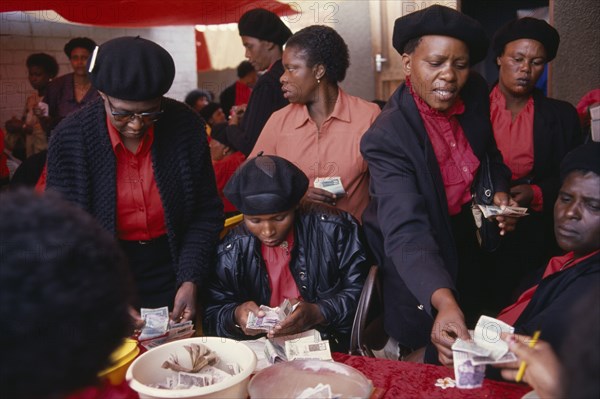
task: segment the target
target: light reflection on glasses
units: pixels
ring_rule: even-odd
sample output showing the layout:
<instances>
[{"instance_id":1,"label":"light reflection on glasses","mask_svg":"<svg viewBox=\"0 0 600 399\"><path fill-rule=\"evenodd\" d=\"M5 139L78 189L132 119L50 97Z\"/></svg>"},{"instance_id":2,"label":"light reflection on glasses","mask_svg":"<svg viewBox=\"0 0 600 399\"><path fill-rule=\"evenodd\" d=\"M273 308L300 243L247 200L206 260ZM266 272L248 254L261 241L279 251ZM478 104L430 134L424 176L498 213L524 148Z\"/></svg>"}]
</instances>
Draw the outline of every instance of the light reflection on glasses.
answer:
<instances>
[{"instance_id":1,"label":"light reflection on glasses","mask_svg":"<svg viewBox=\"0 0 600 399\"><path fill-rule=\"evenodd\" d=\"M110 110L112 115L116 121L121 122L133 122L136 118L140 118L144 122L148 123L152 122L156 122L164 112L162 109L156 112L145 112L139 113L119 111L115 111L113 106L110 100L107 95L106 99L109 105ZM161 109L162 107L162 100L161 102Z\"/></svg>"}]
</instances>

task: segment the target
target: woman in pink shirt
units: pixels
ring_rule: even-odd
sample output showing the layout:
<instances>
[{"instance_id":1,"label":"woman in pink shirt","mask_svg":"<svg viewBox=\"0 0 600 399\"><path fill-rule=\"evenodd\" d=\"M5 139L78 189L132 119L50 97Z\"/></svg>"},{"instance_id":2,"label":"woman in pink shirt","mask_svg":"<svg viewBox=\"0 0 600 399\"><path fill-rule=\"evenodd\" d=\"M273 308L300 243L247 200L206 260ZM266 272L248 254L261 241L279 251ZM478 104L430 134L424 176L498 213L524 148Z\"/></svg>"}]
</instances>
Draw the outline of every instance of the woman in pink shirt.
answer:
<instances>
[{"instance_id":1,"label":"woman in pink shirt","mask_svg":"<svg viewBox=\"0 0 600 399\"><path fill-rule=\"evenodd\" d=\"M305 200L334 206L350 213L359 220L369 200L369 176L367 166L360 152L360 139L381 111L377 105L347 94L337 85L344 79L349 63L349 54L347 46L342 37L333 28L315 25L303 29L295 34L288 40L282 57L284 72L280 79L284 96L291 104L271 115L249 157L255 157L260 151L288 159L301 169L308 176L310 183ZM328 178L342 185L337 194L314 186L317 178Z\"/></svg>"}]
</instances>

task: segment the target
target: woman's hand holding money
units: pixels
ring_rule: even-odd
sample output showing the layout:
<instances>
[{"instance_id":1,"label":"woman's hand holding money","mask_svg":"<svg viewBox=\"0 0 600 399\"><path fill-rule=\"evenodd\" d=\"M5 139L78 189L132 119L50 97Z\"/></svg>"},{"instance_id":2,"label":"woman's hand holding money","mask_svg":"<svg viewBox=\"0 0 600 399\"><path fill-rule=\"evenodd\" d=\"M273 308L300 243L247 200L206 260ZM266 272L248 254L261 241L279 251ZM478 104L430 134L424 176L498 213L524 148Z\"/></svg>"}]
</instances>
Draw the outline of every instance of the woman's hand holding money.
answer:
<instances>
[{"instance_id":1,"label":"woman's hand holding money","mask_svg":"<svg viewBox=\"0 0 600 399\"><path fill-rule=\"evenodd\" d=\"M453 356L451 347L457 338L467 341L471 340L464 320L464 316L454 297L451 290L447 288L440 288L435 291L431 298L431 304L438 311L431 334L432 343L436 346L439 356L439 361L444 365L448 367L453 366Z\"/></svg>"},{"instance_id":2,"label":"woman's hand holding money","mask_svg":"<svg viewBox=\"0 0 600 399\"><path fill-rule=\"evenodd\" d=\"M248 301L236 307L234 314L235 321L237 326L243 331L245 335L252 336L260 334L264 334L264 331L246 328L249 313L252 312L258 317L265 317L265 312L259 309L259 306L253 301Z\"/></svg>"},{"instance_id":3,"label":"woman's hand holding money","mask_svg":"<svg viewBox=\"0 0 600 399\"><path fill-rule=\"evenodd\" d=\"M496 216L495 218L498 223L500 230L500 235L503 236L507 233L515 230L518 218L506 216ZM520 205L505 192L498 192L494 194L493 203L497 206L518 206Z\"/></svg>"},{"instance_id":4,"label":"woman's hand holding money","mask_svg":"<svg viewBox=\"0 0 600 399\"><path fill-rule=\"evenodd\" d=\"M331 206L335 206L336 204L337 196L329 191L319 188L309 186L307 192L305 196L306 199L312 202L322 203Z\"/></svg>"},{"instance_id":5,"label":"woman's hand holding money","mask_svg":"<svg viewBox=\"0 0 600 399\"><path fill-rule=\"evenodd\" d=\"M306 331L317 325L324 323L325 319L317 304L301 301L292 313L285 318L282 322L274 327L268 334L268 338L274 338L272 337L294 334Z\"/></svg>"},{"instance_id":6,"label":"woman's hand holding money","mask_svg":"<svg viewBox=\"0 0 600 399\"><path fill-rule=\"evenodd\" d=\"M173 312L172 311L171 317L174 322L183 322L191 320L194 320L196 313L197 289L196 284L191 282L183 282L179 288L175 296Z\"/></svg>"}]
</instances>

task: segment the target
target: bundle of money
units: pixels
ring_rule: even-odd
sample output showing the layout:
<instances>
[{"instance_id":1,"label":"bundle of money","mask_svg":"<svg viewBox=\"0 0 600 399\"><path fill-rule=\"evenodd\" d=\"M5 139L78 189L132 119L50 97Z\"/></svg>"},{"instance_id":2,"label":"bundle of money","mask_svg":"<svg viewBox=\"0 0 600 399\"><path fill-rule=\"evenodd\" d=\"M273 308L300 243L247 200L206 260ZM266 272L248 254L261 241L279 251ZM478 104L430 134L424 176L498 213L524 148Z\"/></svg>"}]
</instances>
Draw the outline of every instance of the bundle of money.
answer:
<instances>
[{"instance_id":1,"label":"bundle of money","mask_svg":"<svg viewBox=\"0 0 600 399\"><path fill-rule=\"evenodd\" d=\"M333 361L329 345L329 341L321 339L320 333L316 330L312 329L301 333L274 338L266 341L264 351L267 359L269 363L273 364L280 361L289 361L297 359L315 359L320 360Z\"/></svg>"},{"instance_id":2,"label":"bundle of money","mask_svg":"<svg viewBox=\"0 0 600 399\"><path fill-rule=\"evenodd\" d=\"M523 217L528 215L527 210L529 209L524 207L508 206L503 206L487 205L477 204L483 214L484 218L488 218L492 216L498 216L519 217Z\"/></svg>"},{"instance_id":3,"label":"bundle of money","mask_svg":"<svg viewBox=\"0 0 600 399\"><path fill-rule=\"evenodd\" d=\"M320 188L330 192L338 196L342 196L346 194L346 193L341 180L341 177L337 176L332 176L334 177L330 177L316 178L313 184L315 188Z\"/></svg>"},{"instance_id":4,"label":"bundle of money","mask_svg":"<svg viewBox=\"0 0 600 399\"><path fill-rule=\"evenodd\" d=\"M194 325L191 320L184 322L176 323L169 319L169 314L168 307L156 308L158 309L141 308L140 313L142 320L145 322L138 340L147 349L153 348L168 342L190 337L195 333Z\"/></svg>"},{"instance_id":5,"label":"bundle of money","mask_svg":"<svg viewBox=\"0 0 600 399\"><path fill-rule=\"evenodd\" d=\"M328 399L341 398L342 395L332 393L331 385L327 384L320 383L314 387L310 387L303 390L295 399Z\"/></svg>"},{"instance_id":6,"label":"bundle of money","mask_svg":"<svg viewBox=\"0 0 600 399\"><path fill-rule=\"evenodd\" d=\"M246 329L251 329L265 331L269 331L286 318L290 314L292 313L295 308L287 298L277 307L273 308L263 305L258 308L265 313L265 316L261 317L256 316L253 312L249 312L246 325Z\"/></svg>"},{"instance_id":7,"label":"bundle of money","mask_svg":"<svg viewBox=\"0 0 600 399\"><path fill-rule=\"evenodd\" d=\"M470 331L472 341L465 341L458 338L452 346L454 366L456 383L458 388L476 388L481 387L485 373L485 368L487 364L497 364L515 361L517 358L513 353L509 351L508 344L500 338L502 333L514 333L513 327L499 320L486 316L481 316L477 323L474 331Z\"/></svg>"}]
</instances>

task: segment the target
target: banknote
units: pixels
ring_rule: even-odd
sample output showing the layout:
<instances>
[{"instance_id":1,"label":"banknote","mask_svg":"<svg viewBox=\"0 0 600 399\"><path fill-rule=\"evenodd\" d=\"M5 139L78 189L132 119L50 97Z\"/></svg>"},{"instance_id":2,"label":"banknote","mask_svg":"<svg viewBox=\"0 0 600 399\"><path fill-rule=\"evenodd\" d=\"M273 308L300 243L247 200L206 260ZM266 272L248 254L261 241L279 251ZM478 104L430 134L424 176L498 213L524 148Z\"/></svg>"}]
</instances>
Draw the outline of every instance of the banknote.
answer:
<instances>
[{"instance_id":1,"label":"banknote","mask_svg":"<svg viewBox=\"0 0 600 399\"><path fill-rule=\"evenodd\" d=\"M320 188L330 192L338 196L342 196L346 194L345 190L342 183L341 177L337 176L333 176L335 177L330 177L316 178L313 184L315 188Z\"/></svg>"},{"instance_id":2,"label":"banknote","mask_svg":"<svg viewBox=\"0 0 600 399\"><path fill-rule=\"evenodd\" d=\"M487 205L477 204L483 214L484 217L487 218L494 216L498 216L521 217L528 215L527 211L529 209L524 207L508 206L503 206L501 207L493 205Z\"/></svg>"}]
</instances>

